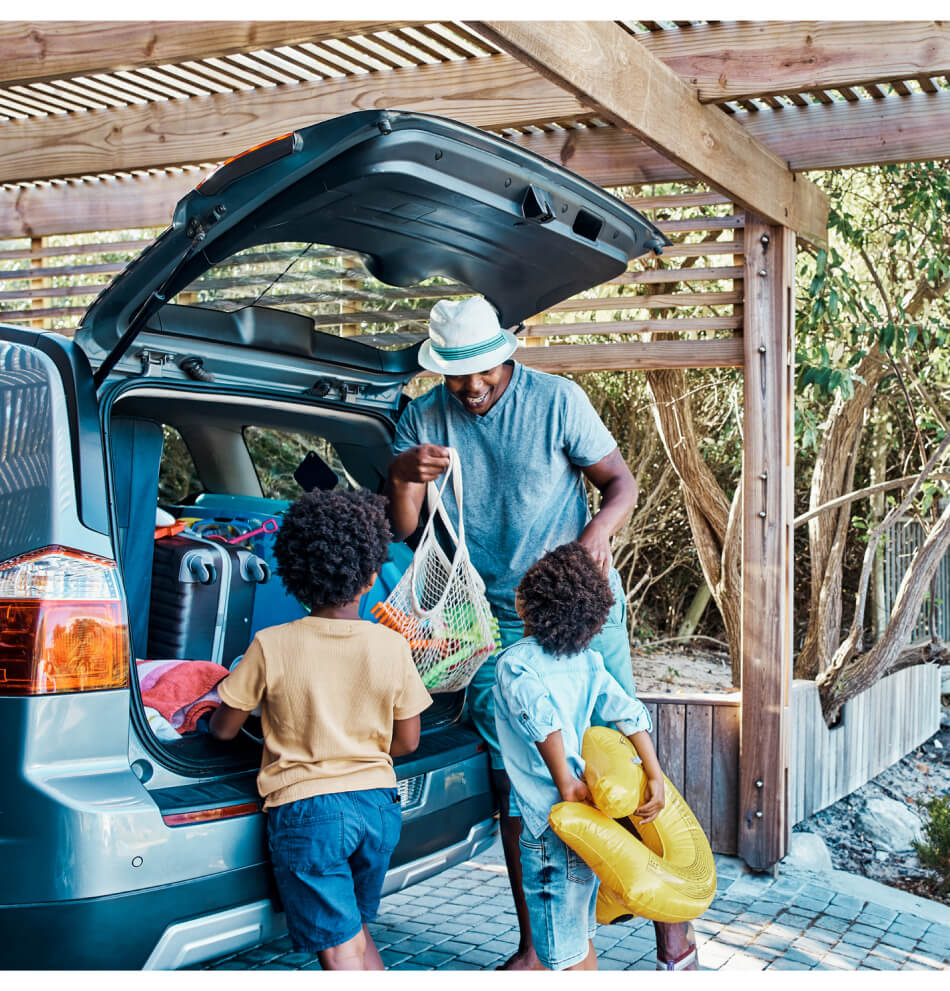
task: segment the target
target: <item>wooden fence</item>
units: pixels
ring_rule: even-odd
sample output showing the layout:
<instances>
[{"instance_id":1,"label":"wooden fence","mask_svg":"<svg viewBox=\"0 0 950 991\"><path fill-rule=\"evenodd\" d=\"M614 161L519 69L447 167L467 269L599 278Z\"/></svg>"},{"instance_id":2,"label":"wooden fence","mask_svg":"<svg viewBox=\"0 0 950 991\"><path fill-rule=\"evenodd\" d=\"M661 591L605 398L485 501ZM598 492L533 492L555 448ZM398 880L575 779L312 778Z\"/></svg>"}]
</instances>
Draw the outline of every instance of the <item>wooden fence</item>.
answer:
<instances>
[{"instance_id":1,"label":"wooden fence","mask_svg":"<svg viewBox=\"0 0 950 991\"><path fill-rule=\"evenodd\" d=\"M654 723L653 737L661 767L693 811L709 839L714 852L735 856L738 848L740 694L717 695L693 694L680 696L640 693Z\"/></svg>"},{"instance_id":2,"label":"wooden fence","mask_svg":"<svg viewBox=\"0 0 950 991\"><path fill-rule=\"evenodd\" d=\"M940 675L937 665L927 664L904 669L884 679L845 704L839 722L829 730L823 719L816 685L810 681L793 681L788 792L789 811L788 822L792 825L849 794L908 753L938 730L940 715Z\"/></svg>"},{"instance_id":3,"label":"wooden fence","mask_svg":"<svg viewBox=\"0 0 950 991\"><path fill-rule=\"evenodd\" d=\"M890 615L901 582L912 560L926 539L919 521L904 519L896 522L889 528L884 546L884 589L883 604L886 615ZM934 633L942 639L950 641L950 552L943 557L936 571L916 625L910 636L911 641L930 639L932 618Z\"/></svg>"}]
</instances>

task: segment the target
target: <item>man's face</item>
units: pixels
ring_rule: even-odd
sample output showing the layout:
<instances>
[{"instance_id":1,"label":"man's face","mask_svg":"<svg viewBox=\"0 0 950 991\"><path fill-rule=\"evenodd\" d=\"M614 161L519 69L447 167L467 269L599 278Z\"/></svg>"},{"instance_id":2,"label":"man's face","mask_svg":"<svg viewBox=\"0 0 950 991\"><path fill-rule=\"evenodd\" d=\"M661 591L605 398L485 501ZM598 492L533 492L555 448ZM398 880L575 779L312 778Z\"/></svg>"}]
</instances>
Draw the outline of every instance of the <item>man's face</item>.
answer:
<instances>
[{"instance_id":1,"label":"man's face","mask_svg":"<svg viewBox=\"0 0 950 991\"><path fill-rule=\"evenodd\" d=\"M444 376L446 387L462 404L469 412L483 416L500 398L510 380L511 367L502 364L485 371L462 376Z\"/></svg>"}]
</instances>

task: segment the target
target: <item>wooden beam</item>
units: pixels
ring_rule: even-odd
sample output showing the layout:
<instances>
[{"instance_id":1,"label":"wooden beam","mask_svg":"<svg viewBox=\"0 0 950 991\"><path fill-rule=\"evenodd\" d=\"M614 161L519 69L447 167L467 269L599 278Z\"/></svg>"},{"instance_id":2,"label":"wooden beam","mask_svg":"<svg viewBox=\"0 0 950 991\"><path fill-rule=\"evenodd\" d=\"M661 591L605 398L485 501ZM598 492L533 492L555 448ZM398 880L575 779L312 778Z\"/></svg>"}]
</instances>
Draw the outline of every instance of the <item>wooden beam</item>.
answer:
<instances>
[{"instance_id":1,"label":"wooden beam","mask_svg":"<svg viewBox=\"0 0 950 991\"><path fill-rule=\"evenodd\" d=\"M793 172L935 159L950 157L950 90L881 99L786 108L779 111L734 114L730 119L788 163ZM691 178L688 172L619 128L595 128L509 136L509 140L567 167L603 186L678 181Z\"/></svg>"},{"instance_id":2,"label":"wooden beam","mask_svg":"<svg viewBox=\"0 0 950 991\"><path fill-rule=\"evenodd\" d=\"M828 197L815 185L793 175L785 163L721 110L701 105L690 87L613 21L507 22L477 22L479 31L546 77L560 84L602 117L627 130L748 210L792 229L811 242L823 245L827 240Z\"/></svg>"},{"instance_id":3,"label":"wooden beam","mask_svg":"<svg viewBox=\"0 0 950 991\"><path fill-rule=\"evenodd\" d=\"M175 204L207 174L208 170L195 170L179 174L152 174L140 177L118 178L0 190L0 238L12 238L168 226Z\"/></svg>"},{"instance_id":4,"label":"wooden beam","mask_svg":"<svg viewBox=\"0 0 950 991\"><path fill-rule=\"evenodd\" d=\"M746 294L744 313L743 502L741 668L742 688L738 844L739 854L753 870L768 869L785 855L787 840L787 742L792 670L792 605L794 409L794 291L795 239L792 231L748 215L746 229Z\"/></svg>"},{"instance_id":5,"label":"wooden beam","mask_svg":"<svg viewBox=\"0 0 950 991\"><path fill-rule=\"evenodd\" d=\"M633 36L652 54L663 61L689 85L697 89L700 102L712 102L863 85L876 82L950 73L950 27L943 21L749 21L693 25L689 31L642 33Z\"/></svg>"},{"instance_id":6,"label":"wooden beam","mask_svg":"<svg viewBox=\"0 0 950 991\"><path fill-rule=\"evenodd\" d=\"M420 22L351 21L196 21L0 21L0 85L7 87L85 75L215 57L277 47L342 38L414 24Z\"/></svg>"},{"instance_id":7,"label":"wooden beam","mask_svg":"<svg viewBox=\"0 0 950 991\"><path fill-rule=\"evenodd\" d=\"M575 117L588 111L577 99L506 54L314 82L233 93L218 93L199 99L175 100L0 124L0 182L123 171L184 164L220 161L280 134L353 111L389 107L442 115L484 128L498 128L514 122L556 117Z\"/></svg>"}]
</instances>

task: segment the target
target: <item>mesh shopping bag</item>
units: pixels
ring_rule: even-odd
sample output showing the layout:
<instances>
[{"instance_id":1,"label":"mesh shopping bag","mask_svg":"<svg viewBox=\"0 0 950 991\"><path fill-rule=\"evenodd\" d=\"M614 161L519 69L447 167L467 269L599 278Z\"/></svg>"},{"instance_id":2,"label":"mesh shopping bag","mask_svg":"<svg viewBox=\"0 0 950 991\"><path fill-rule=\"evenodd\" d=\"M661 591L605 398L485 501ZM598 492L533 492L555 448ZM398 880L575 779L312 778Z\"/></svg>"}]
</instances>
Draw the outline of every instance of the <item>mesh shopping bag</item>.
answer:
<instances>
[{"instance_id":1,"label":"mesh shopping bag","mask_svg":"<svg viewBox=\"0 0 950 991\"><path fill-rule=\"evenodd\" d=\"M462 689L469 683L480 665L501 646L496 623L484 594L484 584L471 563L465 543L461 470L456 450L450 448L450 464L439 487L429 482L428 493L429 519L410 565L387 599L374 605L372 612L379 622L399 632L409 641L414 661L428 690L453 691ZM443 492L450 479L459 513L459 524L457 533L442 503ZM434 527L437 515L441 520L455 552L451 560L440 545Z\"/></svg>"}]
</instances>

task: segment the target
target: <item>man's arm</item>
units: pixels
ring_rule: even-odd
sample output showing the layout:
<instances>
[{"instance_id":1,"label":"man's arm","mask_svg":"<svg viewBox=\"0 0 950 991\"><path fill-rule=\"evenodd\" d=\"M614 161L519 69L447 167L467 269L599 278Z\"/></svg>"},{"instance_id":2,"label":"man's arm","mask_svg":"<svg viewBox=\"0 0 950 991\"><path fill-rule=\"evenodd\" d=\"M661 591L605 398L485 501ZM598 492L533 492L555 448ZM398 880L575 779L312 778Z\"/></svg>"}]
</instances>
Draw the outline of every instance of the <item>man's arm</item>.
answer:
<instances>
[{"instance_id":1,"label":"man's arm","mask_svg":"<svg viewBox=\"0 0 950 991\"><path fill-rule=\"evenodd\" d=\"M638 486L617 447L612 452L594 464L582 468L584 475L601 493L601 503L598 511L584 529L578 539L587 549L604 574L608 574L610 563L610 538L629 518L638 499Z\"/></svg>"},{"instance_id":2,"label":"man's arm","mask_svg":"<svg viewBox=\"0 0 950 991\"><path fill-rule=\"evenodd\" d=\"M585 781L574 776L566 760L561 731L557 730L548 735L543 741L536 741L537 748L549 771L563 801L583 802L592 800Z\"/></svg>"},{"instance_id":3,"label":"man's arm","mask_svg":"<svg viewBox=\"0 0 950 991\"><path fill-rule=\"evenodd\" d=\"M448 448L430 444L422 444L408 449L395 457L389 467L384 493L388 501L387 513L396 538L402 541L416 530L426 494L427 483L441 476L451 462Z\"/></svg>"}]
</instances>

